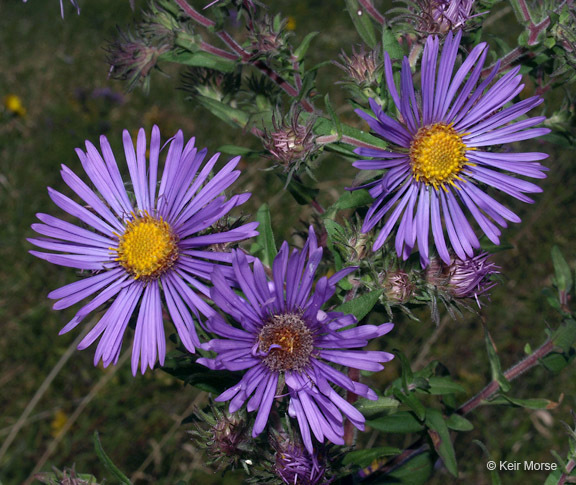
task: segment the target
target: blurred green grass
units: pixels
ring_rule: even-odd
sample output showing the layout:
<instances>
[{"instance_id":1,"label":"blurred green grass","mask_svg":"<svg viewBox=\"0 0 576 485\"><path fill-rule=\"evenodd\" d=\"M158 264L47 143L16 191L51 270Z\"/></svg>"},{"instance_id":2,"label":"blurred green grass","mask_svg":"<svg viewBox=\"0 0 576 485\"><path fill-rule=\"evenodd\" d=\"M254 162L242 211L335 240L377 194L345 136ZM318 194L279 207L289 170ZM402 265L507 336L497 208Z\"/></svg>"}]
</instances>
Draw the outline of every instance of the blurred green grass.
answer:
<instances>
[{"instance_id":1,"label":"blurred green grass","mask_svg":"<svg viewBox=\"0 0 576 485\"><path fill-rule=\"evenodd\" d=\"M170 66L163 66L165 76L154 72L150 94L123 92L124 83L108 80L103 44L116 36L116 25L128 26L134 17L127 0L85 0L80 17L65 2L66 18L60 19L58 1L0 1L0 98L10 93L21 97L28 114L22 118L3 117L0 123L0 261L0 312L2 331L0 338L0 444L6 439L26 405L81 330L58 337L58 331L75 314L73 309L55 313L45 295L51 290L76 279L75 272L40 261L27 254L36 211L57 213L47 194L46 185L68 193L58 173L61 162L82 173L73 149L88 139L95 142L100 134L108 135L113 147L120 148L121 130L159 125L165 138L180 128L212 152L224 143L244 144L247 139L185 100L185 93L174 89L179 73ZM229 474L224 478L203 467L203 457L194 449L184 426L171 428L187 414L198 393L159 371L133 378L128 365L121 366L92 400L43 465L42 470L76 464L76 470L111 479L94 454L91 436L98 429L104 448L121 469L141 483L173 484L181 477L204 484L239 483L244 473ZM554 328L559 318L547 306L540 288L551 284L552 265L549 256L552 245L558 244L573 267L576 263L575 170L569 152L552 145L535 142L521 144L521 151L540 150L552 153L547 165L552 169L534 206L508 201L524 220L504 232L513 249L496 255L506 281L492 291L491 300L482 311L506 368L521 358L526 341L535 347L544 340L546 324ZM470 417L476 429L459 437L456 443L462 480L478 484L489 483L481 450L471 440L481 439L497 459L551 461L550 447L564 455L567 451L567 439L561 421L571 422L570 410L575 407L575 371L569 368L557 377L539 368L518 379L510 393L517 397L544 397L562 402L555 410L539 412L498 407L483 407ZM24 482L57 436L58 421L71 416L85 397L112 370L92 367L93 349L74 353L47 391L14 440L0 466L0 481L7 484ZM441 360L471 393L480 390L490 377L479 317L468 315L457 321L449 320L423 361ZM317 28L318 17L325 27L313 47L319 60L359 41L342 6L326 11L324 2L284 1L273 5L295 17L297 37ZM272 173L262 171L267 160L252 160L243 164L245 173L236 187L255 193L245 212L252 213L261 202L270 200L279 239L288 238L311 213L299 209ZM395 332L387 341L387 348L400 348L414 359L437 329L422 310L420 324L399 318ZM329 205L350 181L355 171L335 155L327 155L320 166L321 201ZM339 74L337 68L327 65L325 85L337 105L347 94L333 84ZM511 472L502 475L503 483L541 483L545 475L536 473L520 475ZM124 99L121 104L90 96L98 89L109 89ZM366 432L360 438L390 445L398 438ZM397 376L396 363L377 377L382 386ZM450 483L451 479L440 472L433 483ZM492 30L512 21L508 14ZM339 114L356 123L349 109ZM136 1L137 11L145 2ZM134 476L146 461L148 465Z\"/></svg>"}]
</instances>

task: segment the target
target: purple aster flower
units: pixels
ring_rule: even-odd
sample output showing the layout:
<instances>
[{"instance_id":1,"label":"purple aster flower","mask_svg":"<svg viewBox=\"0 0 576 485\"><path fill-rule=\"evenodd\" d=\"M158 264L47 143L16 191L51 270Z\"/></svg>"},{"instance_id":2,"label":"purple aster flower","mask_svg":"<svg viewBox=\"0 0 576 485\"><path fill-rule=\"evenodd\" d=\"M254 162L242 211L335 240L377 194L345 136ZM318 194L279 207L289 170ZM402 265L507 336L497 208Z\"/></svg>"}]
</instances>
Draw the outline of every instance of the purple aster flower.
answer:
<instances>
[{"instance_id":1,"label":"purple aster flower","mask_svg":"<svg viewBox=\"0 0 576 485\"><path fill-rule=\"evenodd\" d=\"M79 345L78 349L85 349L101 336L94 358L95 366L101 358L105 366L117 362L126 328L138 305L132 360L132 372L136 374L140 359L142 374L148 365L152 369L158 359L163 365L165 354L165 340L162 315L162 295L171 318L185 347L192 353L199 344L194 322L202 315L212 315L213 311L200 295L210 296L206 283L215 265L230 262L232 254L209 251L206 246L242 240L255 235L257 223L250 223L225 232L211 233L208 228L250 197L249 193L234 195L228 201L222 193L238 178L240 172L234 170L240 157L233 159L209 180L209 175L218 159L219 153L203 164L207 151L195 149L193 137L184 147L183 133L179 131L170 141L161 178L158 182L159 156L161 148L160 130L154 125L149 148L149 161L146 157L147 143L144 129L139 130L135 151L134 142L126 130L123 134L124 150L135 200L129 197L109 142L105 136L100 137L101 155L92 143L86 141L86 151L75 150L96 192L63 164L61 173L65 182L85 205L76 202L52 188L48 188L51 199L63 210L93 231L46 214L36 214L42 223L31 227L45 238L28 239L32 244L57 253L30 251L34 255L53 263L92 272L91 276L51 292L47 297L58 300L53 309L66 308L98 293L93 299L82 307L60 333L68 332L99 306L113 300L112 304ZM229 268L222 273L230 274Z\"/></svg>"},{"instance_id":2,"label":"purple aster flower","mask_svg":"<svg viewBox=\"0 0 576 485\"><path fill-rule=\"evenodd\" d=\"M326 480L325 476L327 468L325 456L320 455L316 449L311 454L299 443L287 438L283 440L278 439L273 445L276 451L274 467L273 468L276 475L289 485L297 484L302 485L310 485L327 484L332 482L332 480Z\"/></svg>"},{"instance_id":3,"label":"purple aster flower","mask_svg":"<svg viewBox=\"0 0 576 485\"><path fill-rule=\"evenodd\" d=\"M323 277L317 282L313 292L314 276L322 258L322 248L318 248L314 231L310 228L309 237L302 251L295 250L289 255L288 243L284 243L274 261L272 282L268 280L262 263L256 259L252 270L246 257L241 251L235 251L232 263L235 278L245 296L241 297L232 288L224 271L216 267L212 276L213 287L211 296L216 305L231 316L242 328L228 325L219 314L214 316L207 321L207 329L224 338L212 340L202 347L217 352L215 359L202 358L197 361L212 369L248 370L239 383L217 397L216 401L230 401L230 412L235 412L247 401L247 411L258 410L252 434L256 437L265 427L274 399L286 384L288 388L290 416L297 419L305 447L312 455L313 449L310 429L318 441L323 442L325 438L336 444L343 444L343 413L358 429L363 429L365 420L361 413L336 392L331 383L369 399L377 399L376 394L365 385L354 381L324 361L363 370L378 371L384 367L380 364L394 358L391 354L379 351L349 350L367 345L368 341L389 332L394 326L390 323L378 326L366 325L343 329L357 323L354 316L336 312L324 312L321 307L335 292L337 282L357 268L345 268L329 278Z\"/></svg>"},{"instance_id":4,"label":"purple aster flower","mask_svg":"<svg viewBox=\"0 0 576 485\"><path fill-rule=\"evenodd\" d=\"M389 117L374 100L369 100L373 115L357 110L375 133L393 144L392 151L360 148L355 152L361 156L375 159L355 161L355 167L364 170L388 170L382 178L366 185L375 201L368 212L362 230L369 231L388 214L387 218L374 244L373 250L381 248L394 228L398 226L395 241L396 254L407 259L417 242L422 265L429 263L429 231L431 226L434 244L442 260L448 264L451 260L445 235L457 256L464 260L472 257L480 242L464 211L469 213L493 244L499 244L500 229L496 226L507 227L507 221L520 223L520 218L486 192L483 187L488 186L528 203L534 202L524 194L541 192L540 187L509 174L544 179L547 168L537 162L549 156L543 153L501 153L485 151L487 147L520 141L547 134L548 128L531 128L545 120L542 116L511 122L542 103L542 97L534 96L507 106L523 89L518 66L491 84L499 68L499 61L486 78L478 84L487 52L485 42L476 46L453 75L461 35L460 31L456 35L448 34L440 56L438 38L434 36L427 39L422 59L420 96L416 97L407 57L403 60L400 92L395 88L390 57L385 53L385 70L389 92L401 116L399 121Z\"/></svg>"},{"instance_id":5,"label":"purple aster flower","mask_svg":"<svg viewBox=\"0 0 576 485\"><path fill-rule=\"evenodd\" d=\"M490 280L490 275L499 273L499 267L489 259L491 254L484 252L463 261L458 258L454 258L451 264L447 269L449 291L457 298L474 298L480 307L478 296L485 293L496 285L496 282Z\"/></svg>"},{"instance_id":6,"label":"purple aster flower","mask_svg":"<svg viewBox=\"0 0 576 485\"><path fill-rule=\"evenodd\" d=\"M76 0L70 0L71 4L77 9L78 16L80 13L80 8ZM60 0L61 14L62 18L64 18L64 9L63 2L64 1ZM23 0L24 4L25 3L29 0Z\"/></svg>"}]
</instances>

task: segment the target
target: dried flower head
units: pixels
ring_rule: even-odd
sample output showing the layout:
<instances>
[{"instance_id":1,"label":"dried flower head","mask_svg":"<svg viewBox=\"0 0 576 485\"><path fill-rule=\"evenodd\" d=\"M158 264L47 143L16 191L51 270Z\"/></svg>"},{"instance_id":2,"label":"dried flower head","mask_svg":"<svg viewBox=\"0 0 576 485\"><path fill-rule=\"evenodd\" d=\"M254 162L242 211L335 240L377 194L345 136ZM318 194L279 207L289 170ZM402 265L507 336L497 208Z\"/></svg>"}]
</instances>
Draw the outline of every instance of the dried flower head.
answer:
<instances>
[{"instance_id":1,"label":"dried flower head","mask_svg":"<svg viewBox=\"0 0 576 485\"><path fill-rule=\"evenodd\" d=\"M266 15L260 19L255 19L249 26L248 36L250 43L250 50L254 58L276 56L287 49L285 28L287 20L279 16L271 17Z\"/></svg>"},{"instance_id":2,"label":"dried flower head","mask_svg":"<svg viewBox=\"0 0 576 485\"><path fill-rule=\"evenodd\" d=\"M362 88L370 86L379 83L383 70L383 62L380 57L381 47L378 46L371 50L367 50L364 45L360 45L357 50L353 45L352 50L352 55L348 56L343 50L339 56L342 63L333 61L333 64L340 68L346 73L348 77L347 81L353 82Z\"/></svg>"},{"instance_id":3,"label":"dried flower head","mask_svg":"<svg viewBox=\"0 0 576 485\"><path fill-rule=\"evenodd\" d=\"M264 147L270 152L271 157L276 161L278 165L283 167L285 172L297 170L301 164L306 162L314 154L318 151L318 147L315 142L315 136L313 132L314 120L311 118L303 124L299 123L300 111L296 108L290 110L289 114L278 122L278 114L273 115L273 123L274 131L270 132L266 131L263 138Z\"/></svg>"},{"instance_id":4,"label":"dried flower head","mask_svg":"<svg viewBox=\"0 0 576 485\"><path fill-rule=\"evenodd\" d=\"M380 276L381 280L381 284L384 289L384 293L387 300L391 303L405 303L410 300L414 294L415 286L410 277L404 270L396 270L383 273Z\"/></svg>"},{"instance_id":5,"label":"dried flower head","mask_svg":"<svg viewBox=\"0 0 576 485\"><path fill-rule=\"evenodd\" d=\"M107 61L110 65L109 75L113 78L128 81L128 91L133 89L140 83L146 92L149 88L149 77L153 68L156 67L158 58L164 53L169 51L172 47L172 42L170 38L165 37L163 42L157 42L156 37L151 37L138 30L135 33L119 31L119 38L115 41L109 44L106 49L108 53Z\"/></svg>"},{"instance_id":6,"label":"dried flower head","mask_svg":"<svg viewBox=\"0 0 576 485\"><path fill-rule=\"evenodd\" d=\"M197 409L194 413L197 419L195 430L190 432L194 438L197 445L206 450L209 457L209 465L215 464L219 467L227 467L236 468L241 458L245 457L250 450L250 439L246 415L242 411L232 414L211 402L208 412Z\"/></svg>"}]
</instances>

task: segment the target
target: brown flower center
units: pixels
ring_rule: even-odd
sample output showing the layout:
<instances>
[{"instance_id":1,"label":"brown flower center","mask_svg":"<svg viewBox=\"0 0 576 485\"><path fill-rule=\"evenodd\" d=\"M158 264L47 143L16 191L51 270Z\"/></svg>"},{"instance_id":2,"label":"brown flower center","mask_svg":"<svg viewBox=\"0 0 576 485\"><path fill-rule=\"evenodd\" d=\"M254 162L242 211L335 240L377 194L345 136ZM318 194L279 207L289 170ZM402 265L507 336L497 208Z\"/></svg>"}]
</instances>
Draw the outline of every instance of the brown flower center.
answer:
<instances>
[{"instance_id":1,"label":"brown flower center","mask_svg":"<svg viewBox=\"0 0 576 485\"><path fill-rule=\"evenodd\" d=\"M300 314L288 313L273 316L262 329L259 336L259 351L268 354L263 357L264 364L272 371L286 371L290 370L301 371L307 366L314 348L314 338L308 326L302 319Z\"/></svg>"}]
</instances>

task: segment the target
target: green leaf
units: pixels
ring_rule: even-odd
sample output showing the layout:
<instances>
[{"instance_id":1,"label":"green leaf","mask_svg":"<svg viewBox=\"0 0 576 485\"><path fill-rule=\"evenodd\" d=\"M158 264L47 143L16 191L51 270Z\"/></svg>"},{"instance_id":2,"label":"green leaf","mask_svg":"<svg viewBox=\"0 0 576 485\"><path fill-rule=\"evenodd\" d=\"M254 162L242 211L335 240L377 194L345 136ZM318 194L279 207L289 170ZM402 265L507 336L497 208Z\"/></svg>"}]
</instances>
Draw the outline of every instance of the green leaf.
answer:
<instances>
[{"instance_id":1,"label":"green leaf","mask_svg":"<svg viewBox=\"0 0 576 485\"><path fill-rule=\"evenodd\" d=\"M409 433L416 433L421 431L425 428L422 422L416 417L414 413L407 411L401 411L394 414L382 417L372 420L367 420L366 424L371 427L380 431L391 433L400 433L404 434Z\"/></svg>"},{"instance_id":2,"label":"green leaf","mask_svg":"<svg viewBox=\"0 0 576 485\"><path fill-rule=\"evenodd\" d=\"M194 98L195 101L203 106L213 114L233 127L239 127L243 128L247 125L249 118L245 112L239 109L233 108L228 105L214 99L200 95L196 95Z\"/></svg>"},{"instance_id":3,"label":"green leaf","mask_svg":"<svg viewBox=\"0 0 576 485\"><path fill-rule=\"evenodd\" d=\"M554 352L547 355L541 359L542 364L549 370L554 373L558 373L570 364L573 359L574 355L568 357L564 354Z\"/></svg>"},{"instance_id":4,"label":"green leaf","mask_svg":"<svg viewBox=\"0 0 576 485\"><path fill-rule=\"evenodd\" d=\"M375 401L364 398L358 399L354 405L364 416L372 418L378 415L383 413L387 413L391 410L395 410L399 406L400 402L394 398L381 396Z\"/></svg>"},{"instance_id":5,"label":"green leaf","mask_svg":"<svg viewBox=\"0 0 576 485\"><path fill-rule=\"evenodd\" d=\"M273 233L271 219L270 210L268 204L264 203L258 210L256 216L256 220L260 223L258 227L259 234L256 238L257 243L262 249L262 255L261 259L263 264L272 268L272 264L277 254L277 250Z\"/></svg>"},{"instance_id":6,"label":"green leaf","mask_svg":"<svg viewBox=\"0 0 576 485\"><path fill-rule=\"evenodd\" d=\"M345 0L346 7L354 25L357 31L363 40L370 48L374 48L378 42L372 21L367 13L360 6L357 0Z\"/></svg>"},{"instance_id":7,"label":"green leaf","mask_svg":"<svg viewBox=\"0 0 576 485\"><path fill-rule=\"evenodd\" d=\"M377 291L372 291L359 297L344 303L336 307L334 311L341 312L354 315L358 321L365 317L374 307L382 294L383 290L379 290Z\"/></svg>"},{"instance_id":8,"label":"green leaf","mask_svg":"<svg viewBox=\"0 0 576 485\"><path fill-rule=\"evenodd\" d=\"M286 188L291 194L299 205L307 205L313 200L317 197L319 190L315 188L308 186L293 176L290 180ZM285 184L288 176L287 175L278 173L278 175Z\"/></svg>"},{"instance_id":9,"label":"green leaf","mask_svg":"<svg viewBox=\"0 0 576 485\"><path fill-rule=\"evenodd\" d=\"M566 318L561 324L551 337L554 344L559 347L565 352L568 352L576 340L576 321L571 318Z\"/></svg>"},{"instance_id":10,"label":"green leaf","mask_svg":"<svg viewBox=\"0 0 576 485\"><path fill-rule=\"evenodd\" d=\"M429 409L426 410L426 417L425 422L428 429L428 433L432 441L434 447L438 454L442 459L449 472L456 477L458 476L458 472L456 458L450 435L446 422L443 417L441 412L435 409Z\"/></svg>"},{"instance_id":11,"label":"green leaf","mask_svg":"<svg viewBox=\"0 0 576 485\"><path fill-rule=\"evenodd\" d=\"M327 242L327 248L329 249L333 256L335 264L335 267L337 271L341 270L343 265L342 258L335 246L335 243L341 238L341 234L343 234L343 228L337 223L331 219L327 219L323 222L328 235Z\"/></svg>"},{"instance_id":12,"label":"green leaf","mask_svg":"<svg viewBox=\"0 0 576 485\"><path fill-rule=\"evenodd\" d=\"M544 483L544 485L556 485L559 483L560 479L562 476L562 471L561 469L557 469L551 473L546 479Z\"/></svg>"},{"instance_id":13,"label":"green leaf","mask_svg":"<svg viewBox=\"0 0 576 485\"><path fill-rule=\"evenodd\" d=\"M469 420L458 414L452 414L447 418L446 423L449 428L456 431L460 431L464 432L471 431L474 427L472 423Z\"/></svg>"},{"instance_id":14,"label":"green leaf","mask_svg":"<svg viewBox=\"0 0 576 485\"><path fill-rule=\"evenodd\" d=\"M489 404L500 405L506 405L525 408L530 409L553 409L559 404L544 398L520 399L514 398L504 395L500 395L488 401Z\"/></svg>"},{"instance_id":15,"label":"green leaf","mask_svg":"<svg viewBox=\"0 0 576 485\"><path fill-rule=\"evenodd\" d=\"M222 145L216 150L219 152L234 156L247 156L255 152L253 149L242 147L234 145Z\"/></svg>"},{"instance_id":16,"label":"green leaf","mask_svg":"<svg viewBox=\"0 0 576 485\"><path fill-rule=\"evenodd\" d=\"M555 273L555 281L556 285L559 290L567 293L571 290L572 286L572 277L570 268L567 262L558 247L554 246L551 252Z\"/></svg>"},{"instance_id":17,"label":"green leaf","mask_svg":"<svg viewBox=\"0 0 576 485\"><path fill-rule=\"evenodd\" d=\"M368 190L362 189L361 190L349 191L345 191L331 208L332 209L342 210L349 209L353 209L367 205L371 203L373 199Z\"/></svg>"},{"instance_id":18,"label":"green leaf","mask_svg":"<svg viewBox=\"0 0 576 485\"><path fill-rule=\"evenodd\" d=\"M108 456L105 452L103 448L97 431L95 431L93 437L93 441L95 448L96 453L99 458L104 465L107 470L122 484L127 485L131 485L132 482L120 471Z\"/></svg>"},{"instance_id":19,"label":"green leaf","mask_svg":"<svg viewBox=\"0 0 576 485\"><path fill-rule=\"evenodd\" d=\"M433 376L428 379L429 388L426 390L430 394L437 395L441 395L455 393L462 393L466 390L459 384L455 382L449 377Z\"/></svg>"},{"instance_id":20,"label":"green leaf","mask_svg":"<svg viewBox=\"0 0 576 485\"><path fill-rule=\"evenodd\" d=\"M233 72L236 67L235 61L226 59L203 51L191 52L187 50L175 49L177 50L171 50L159 56L159 60L177 63L189 66L209 68L228 73Z\"/></svg>"},{"instance_id":21,"label":"green leaf","mask_svg":"<svg viewBox=\"0 0 576 485\"><path fill-rule=\"evenodd\" d=\"M403 404L410 408L416 415L420 420L424 420L426 415L426 409L424 406L412 391L404 392L402 389L396 388L393 391L394 396Z\"/></svg>"},{"instance_id":22,"label":"green leaf","mask_svg":"<svg viewBox=\"0 0 576 485\"><path fill-rule=\"evenodd\" d=\"M315 36L319 34L319 32L312 32L307 34L299 46L294 50L294 55L300 62L304 58L312 40L313 40Z\"/></svg>"},{"instance_id":23,"label":"green leaf","mask_svg":"<svg viewBox=\"0 0 576 485\"><path fill-rule=\"evenodd\" d=\"M404 56L404 52L391 28L384 28L382 34L382 40L383 52L388 52L391 59L400 59Z\"/></svg>"},{"instance_id":24,"label":"green leaf","mask_svg":"<svg viewBox=\"0 0 576 485\"><path fill-rule=\"evenodd\" d=\"M423 485L429 483L429 479L433 472L435 459L430 452L425 452L416 456L397 469L386 475L386 481L377 483L387 483L399 485Z\"/></svg>"},{"instance_id":25,"label":"green leaf","mask_svg":"<svg viewBox=\"0 0 576 485\"><path fill-rule=\"evenodd\" d=\"M329 94L326 94L325 98L324 98L326 109L336 130L338 136L338 140L340 140L342 136L342 127L339 119L330 101Z\"/></svg>"},{"instance_id":26,"label":"green leaf","mask_svg":"<svg viewBox=\"0 0 576 485\"><path fill-rule=\"evenodd\" d=\"M377 447L375 448L351 451L347 453L343 460L343 465L349 465L351 464L356 465L362 468L366 467L373 463L374 461L386 456L391 456L399 454L402 450L394 447Z\"/></svg>"},{"instance_id":27,"label":"green leaf","mask_svg":"<svg viewBox=\"0 0 576 485\"><path fill-rule=\"evenodd\" d=\"M510 384L504 375L502 371L500 361L497 354L494 344L488 331L487 327L485 327L485 341L492 374L492 379L498 382L502 391L507 392L509 391L511 387Z\"/></svg>"}]
</instances>

